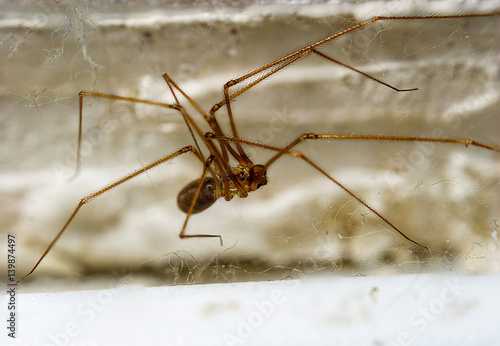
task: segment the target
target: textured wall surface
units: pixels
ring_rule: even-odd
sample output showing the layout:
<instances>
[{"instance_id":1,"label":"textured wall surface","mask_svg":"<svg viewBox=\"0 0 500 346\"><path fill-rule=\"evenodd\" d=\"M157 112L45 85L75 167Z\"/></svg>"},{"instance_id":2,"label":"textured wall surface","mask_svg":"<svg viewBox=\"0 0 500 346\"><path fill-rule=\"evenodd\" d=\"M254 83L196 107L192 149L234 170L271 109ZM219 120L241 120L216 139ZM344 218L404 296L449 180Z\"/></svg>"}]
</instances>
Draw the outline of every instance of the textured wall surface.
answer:
<instances>
[{"instance_id":1,"label":"textured wall surface","mask_svg":"<svg viewBox=\"0 0 500 346\"><path fill-rule=\"evenodd\" d=\"M220 234L225 242L222 248L217 239L178 239L184 216L176 207L176 194L184 185L201 175L202 164L187 154L115 189L84 207L34 275L29 290L62 289L68 279L73 287L104 287L107 275L152 284L266 280L328 271L347 275L451 270L498 271L499 153L460 145L427 145L412 143L353 141L310 141L297 148L397 226L405 234L430 248L428 252L411 244L330 181L302 161L285 156L269 169L269 185L244 199L220 200L204 213L192 217L186 232ZM222 99L222 84L299 48L376 15L403 15L454 12L442 4L405 7L393 3L381 10L376 3L349 5L193 7L186 6L74 7L64 1L58 5L14 6L1 14L1 132L0 211L3 224L1 232L17 235L18 276L31 268L75 208L80 199L155 160L193 142L179 113L120 101L84 98L82 169L77 179L67 182L74 168L78 121L78 91L83 90L174 102L161 73L167 73L205 111ZM379 22L334 41L320 49L337 59L399 88L419 88L414 92L399 93L340 66L310 55L236 98L232 105L241 138L282 148L304 132L470 138L499 148L499 18ZM206 132L208 128L201 117L183 98L179 99ZM265 162L272 153L249 148L255 162ZM489 12L491 7L480 5L456 11ZM229 131L225 108L217 114L225 130Z\"/></svg>"}]
</instances>

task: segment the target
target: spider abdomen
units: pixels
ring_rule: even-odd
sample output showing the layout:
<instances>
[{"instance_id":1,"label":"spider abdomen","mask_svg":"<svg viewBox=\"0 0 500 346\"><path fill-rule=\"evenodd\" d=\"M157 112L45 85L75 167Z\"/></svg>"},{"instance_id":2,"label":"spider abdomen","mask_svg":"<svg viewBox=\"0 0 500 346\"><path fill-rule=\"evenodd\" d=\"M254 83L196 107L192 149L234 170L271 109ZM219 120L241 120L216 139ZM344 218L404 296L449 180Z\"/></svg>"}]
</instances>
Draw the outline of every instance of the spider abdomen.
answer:
<instances>
[{"instance_id":1,"label":"spider abdomen","mask_svg":"<svg viewBox=\"0 0 500 346\"><path fill-rule=\"evenodd\" d=\"M201 186L200 192L198 196L191 214L195 214L205 210L215 203L218 197L216 195L216 184L215 180L211 177L206 177ZM200 181L199 179L198 179L191 182L184 187L179 193L177 199L177 204L180 210L184 212L184 213L188 213L191 204L195 194Z\"/></svg>"}]
</instances>

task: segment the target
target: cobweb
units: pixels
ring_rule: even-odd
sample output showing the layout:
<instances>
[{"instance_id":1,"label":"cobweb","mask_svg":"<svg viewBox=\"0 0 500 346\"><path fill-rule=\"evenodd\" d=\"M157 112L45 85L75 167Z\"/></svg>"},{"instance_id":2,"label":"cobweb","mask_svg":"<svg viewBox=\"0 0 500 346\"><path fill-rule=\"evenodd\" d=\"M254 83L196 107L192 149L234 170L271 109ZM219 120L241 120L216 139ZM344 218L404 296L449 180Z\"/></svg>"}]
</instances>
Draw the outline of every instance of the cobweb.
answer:
<instances>
[{"instance_id":1,"label":"cobweb","mask_svg":"<svg viewBox=\"0 0 500 346\"><path fill-rule=\"evenodd\" d=\"M180 284L295 278L307 275L367 275L448 270L474 272L499 271L499 154L476 148L436 144L311 141L297 148L392 222L408 236L431 249L427 251L413 245L311 167L294 158L283 157L269 170L269 185L245 199L223 200L190 220L187 233L221 234L224 245L213 239L177 239L185 216L176 208L176 196L185 184L199 177L202 167L193 157L180 157L106 194L84 207L27 284L34 290L105 286L122 282L138 282L149 285ZM2 98L0 200L4 235L16 235L19 275L30 270L82 198L151 162L193 142L178 113L120 101L85 99L81 174L69 182L75 166L78 122L78 91L83 90L174 102L161 73L166 73L206 111L222 98L223 83L306 45L374 15L404 15L441 12L442 8L393 8L381 14L368 4L352 7L313 6L276 8L268 7L232 7L204 12L186 6L163 9L132 5L126 9L110 5L77 7L64 2L31 7L28 2L15 5L1 17ZM397 93L354 72L311 55L240 96L232 104L241 138L283 147L305 132L467 138L499 147L499 23L497 18L444 20L377 23L343 37L322 48L325 53L399 88L420 88L416 92ZM273 153L247 148L255 162L263 163ZM224 109L218 113L218 119L227 126ZM190 110L206 131L201 116ZM470 11L489 12L491 8L475 8Z\"/></svg>"}]
</instances>

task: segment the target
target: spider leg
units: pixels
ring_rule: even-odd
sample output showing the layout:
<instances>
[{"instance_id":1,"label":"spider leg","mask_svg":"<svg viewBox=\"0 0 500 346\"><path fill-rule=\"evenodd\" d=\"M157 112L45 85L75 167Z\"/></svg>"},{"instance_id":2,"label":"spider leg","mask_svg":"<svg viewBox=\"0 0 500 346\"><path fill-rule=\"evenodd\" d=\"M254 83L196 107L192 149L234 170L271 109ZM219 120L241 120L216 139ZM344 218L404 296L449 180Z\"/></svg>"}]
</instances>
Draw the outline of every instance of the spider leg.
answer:
<instances>
[{"instance_id":1,"label":"spider leg","mask_svg":"<svg viewBox=\"0 0 500 346\"><path fill-rule=\"evenodd\" d=\"M79 202L77 206L69 218L52 241L48 247L29 273L28 273L16 282L18 283L33 273L41 262L54 246L58 240L82 207L92 201L97 197L143 173L151 169L176 157L189 152L193 153L200 161L204 162L204 161L200 153L192 146L187 146L148 165L103 188L98 191L83 198ZM207 166L204 171L206 173Z\"/></svg>"},{"instance_id":2,"label":"spider leg","mask_svg":"<svg viewBox=\"0 0 500 346\"><path fill-rule=\"evenodd\" d=\"M81 165L81 149L82 137L83 115L83 97L92 97L109 99L118 100L128 101L137 103L141 103L173 109L178 109L179 107L175 105L142 99L130 97L125 97L108 94L85 91L80 91L79 96L79 118L77 150L76 159L76 164L74 174L67 180L73 180L79 173Z\"/></svg>"},{"instance_id":3,"label":"spider leg","mask_svg":"<svg viewBox=\"0 0 500 346\"><path fill-rule=\"evenodd\" d=\"M373 80L374 80L395 90L398 90L393 87L344 64L322 55L316 48L328 42L338 38L348 33L380 21L395 21L399 20L404 21L419 20L442 19L499 16L500 12L492 12L494 13L476 14L446 15L424 16L378 16L359 23L298 50L281 58L275 60L238 78L228 81L224 86L224 99L218 103L214 105L210 111L210 118L213 118L216 111L224 105L227 105L229 115L231 119L230 101L239 95L248 90L263 80L289 65L312 53L320 55L332 61L362 74ZM265 74L255 80L234 93L230 95L228 89L254 76L265 72ZM233 136L238 137L233 129ZM399 91L408 91L413 89L407 90L403 89ZM264 71L271 70L268 72Z\"/></svg>"},{"instance_id":4,"label":"spider leg","mask_svg":"<svg viewBox=\"0 0 500 346\"><path fill-rule=\"evenodd\" d=\"M456 139L436 138L414 137L392 136L362 135L346 135L324 134L318 134L308 133L300 136L285 148L280 148L250 141L218 135L209 132L205 136L212 139L217 139L221 141L229 141L279 152L268 160L264 166L266 170L283 155L286 154L302 159L329 179L367 208L407 240L418 246L428 250L428 248L407 236L387 219L371 207L359 197L338 181L331 176L306 156L300 152L290 150L294 147L305 140L318 140L323 139L330 140L334 139L345 140L376 140L417 142L432 142L454 144L460 144L468 146L475 146L484 149L500 152L500 148L495 148L475 141L470 139Z\"/></svg>"},{"instance_id":5,"label":"spider leg","mask_svg":"<svg viewBox=\"0 0 500 346\"><path fill-rule=\"evenodd\" d=\"M192 200L181 231L179 235L180 238L186 238L209 237L217 237L220 239L221 247L223 244L222 237L219 235L206 234L202 234L186 235L185 233L189 218L193 213L194 208L198 198L207 173L207 171L214 159L212 154L207 160L204 165L204 167L202 175L197 186L196 191ZM215 195L214 198L221 197Z\"/></svg>"}]
</instances>

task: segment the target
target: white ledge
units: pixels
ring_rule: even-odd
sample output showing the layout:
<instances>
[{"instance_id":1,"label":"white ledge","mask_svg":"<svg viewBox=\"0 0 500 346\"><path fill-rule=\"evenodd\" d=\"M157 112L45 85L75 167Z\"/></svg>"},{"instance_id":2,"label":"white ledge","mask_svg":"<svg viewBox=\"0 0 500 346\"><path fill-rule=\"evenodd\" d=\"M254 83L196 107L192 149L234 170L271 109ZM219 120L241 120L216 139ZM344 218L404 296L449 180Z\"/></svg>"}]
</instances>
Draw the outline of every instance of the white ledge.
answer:
<instances>
[{"instance_id":1,"label":"white ledge","mask_svg":"<svg viewBox=\"0 0 500 346\"><path fill-rule=\"evenodd\" d=\"M476 276L456 275L420 274L416 275L357 277L326 277L301 280L144 288L138 287L122 287L117 289L18 295L18 325L17 340L20 344L41 345L136 345L140 344L157 345L161 344L176 345L270 345L348 345L493 345L500 337L496 316L500 310L500 301L497 290L500 285L500 275Z\"/></svg>"}]
</instances>

